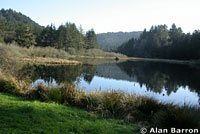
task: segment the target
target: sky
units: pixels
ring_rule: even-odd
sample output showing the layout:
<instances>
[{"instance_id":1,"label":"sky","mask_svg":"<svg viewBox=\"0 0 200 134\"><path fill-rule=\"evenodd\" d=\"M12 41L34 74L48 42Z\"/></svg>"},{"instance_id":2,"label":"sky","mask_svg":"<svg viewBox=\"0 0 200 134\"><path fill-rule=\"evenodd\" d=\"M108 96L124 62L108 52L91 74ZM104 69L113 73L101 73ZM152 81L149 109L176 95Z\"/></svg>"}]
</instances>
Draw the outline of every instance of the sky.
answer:
<instances>
[{"instance_id":1,"label":"sky","mask_svg":"<svg viewBox=\"0 0 200 134\"><path fill-rule=\"evenodd\" d=\"M0 0L0 8L8 9L10 8L18 12L20 12L28 16L33 20L41 25L46 26L49 24L54 24L56 27L67 22L71 22L75 23L78 28L81 24L85 32L86 31L92 28L94 29L96 33L113 32L124 31L122 32L139 31L143 31L145 27L148 31L152 25L156 25L165 24L170 28L173 23L182 28L183 32L192 32L196 29L200 29L200 0Z\"/></svg>"}]
</instances>

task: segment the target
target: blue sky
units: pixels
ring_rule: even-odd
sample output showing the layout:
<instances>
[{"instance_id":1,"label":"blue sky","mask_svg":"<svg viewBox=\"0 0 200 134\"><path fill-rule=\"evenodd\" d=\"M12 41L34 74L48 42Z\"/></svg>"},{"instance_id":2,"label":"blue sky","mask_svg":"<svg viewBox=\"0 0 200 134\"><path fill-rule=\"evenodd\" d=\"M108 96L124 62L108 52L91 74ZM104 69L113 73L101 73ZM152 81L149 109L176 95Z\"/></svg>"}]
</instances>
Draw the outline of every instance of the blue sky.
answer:
<instances>
[{"instance_id":1,"label":"blue sky","mask_svg":"<svg viewBox=\"0 0 200 134\"><path fill-rule=\"evenodd\" d=\"M8 9L9 8L13 9L26 15L41 25L45 26L52 23L56 25L57 27L61 24L65 24L65 22L74 22L78 26L82 25L83 29L86 31L92 28L98 33L108 32L127 31L140 31L145 28L149 29L152 25L167 24L170 28L173 22L178 26L182 27L184 32L192 32L196 29L200 29L200 0L0 0L0 8Z\"/></svg>"}]
</instances>

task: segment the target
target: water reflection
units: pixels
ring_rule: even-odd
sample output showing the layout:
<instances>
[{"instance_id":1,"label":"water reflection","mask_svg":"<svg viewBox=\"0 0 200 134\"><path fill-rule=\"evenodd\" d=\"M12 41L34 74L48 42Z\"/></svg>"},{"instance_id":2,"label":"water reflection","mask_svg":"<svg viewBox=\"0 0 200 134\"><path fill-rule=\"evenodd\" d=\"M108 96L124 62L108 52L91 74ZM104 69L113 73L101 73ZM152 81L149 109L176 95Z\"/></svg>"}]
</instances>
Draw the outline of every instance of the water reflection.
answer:
<instances>
[{"instance_id":1,"label":"water reflection","mask_svg":"<svg viewBox=\"0 0 200 134\"><path fill-rule=\"evenodd\" d=\"M191 68L187 66L183 65L178 65L162 63L146 62L136 61L138 62L129 61L121 63L111 63L95 65L82 65L56 66L34 65L28 65L24 66L24 68L20 70L20 74L22 78L25 76L29 76L32 82L30 86L36 86L40 81L48 86L55 86L66 82L73 83L78 82L78 88L84 88L89 91L97 89L106 90L108 89L121 90L125 91L129 93L134 93L140 95L145 95L153 97L163 102L172 102L176 104L182 105L188 103L195 105L199 105L200 101L199 99L200 93L199 89L200 85L199 81L200 69L196 68Z\"/></svg>"},{"instance_id":2,"label":"water reflection","mask_svg":"<svg viewBox=\"0 0 200 134\"><path fill-rule=\"evenodd\" d=\"M96 68L96 66L92 65L71 65L65 66L67 65L55 66L37 65L26 64L21 70L18 71L20 72L18 78L24 79L24 76L28 76L31 80L33 82L37 81L38 80L42 80L46 83L52 83L52 80L55 80L58 85L65 82L70 83L74 83L80 76L84 78L85 81L90 82L95 74Z\"/></svg>"}]
</instances>

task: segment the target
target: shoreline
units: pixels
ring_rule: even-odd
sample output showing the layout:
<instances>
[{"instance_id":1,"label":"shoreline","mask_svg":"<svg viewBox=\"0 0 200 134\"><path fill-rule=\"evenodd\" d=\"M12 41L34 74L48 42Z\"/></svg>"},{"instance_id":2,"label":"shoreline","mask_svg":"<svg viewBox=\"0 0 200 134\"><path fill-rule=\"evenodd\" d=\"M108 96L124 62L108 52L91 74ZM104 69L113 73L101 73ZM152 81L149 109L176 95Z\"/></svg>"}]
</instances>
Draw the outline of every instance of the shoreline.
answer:
<instances>
[{"instance_id":1,"label":"shoreline","mask_svg":"<svg viewBox=\"0 0 200 134\"><path fill-rule=\"evenodd\" d=\"M112 60L120 62L123 61L148 61L153 62L168 63L175 64L190 65L200 65L200 61L198 60L183 60L167 59L162 59L152 58L148 58L132 57L101 57L83 56L84 55L77 56L73 55L68 58L77 59L75 58L84 59L92 59L107 60ZM115 59L118 58L118 60Z\"/></svg>"},{"instance_id":2,"label":"shoreline","mask_svg":"<svg viewBox=\"0 0 200 134\"><path fill-rule=\"evenodd\" d=\"M167 59L158 59L154 58L156 59L152 58L142 58L134 57L130 57L129 60L136 61L145 61L160 62L166 63L181 64L192 64L190 63L195 64L195 61L193 60L181 60Z\"/></svg>"},{"instance_id":3,"label":"shoreline","mask_svg":"<svg viewBox=\"0 0 200 134\"><path fill-rule=\"evenodd\" d=\"M37 57L33 58L24 58L21 60L19 61L26 62L36 63L43 64L67 64L74 65L81 64L81 62L75 60L71 60L56 58L46 58L40 57Z\"/></svg>"},{"instance_id":4,"label":"shoreline","mask_svg":"<svg viewBox=\"0 0 200 134\"><path fill-rule=\"evenodd\" d=\"M200 65L200 61L198 60L180 60L162 59L145 58L131 57L126 57L128 58L122 57L123 58L117 57L100 57L82 56L77 56L71 55L73 56L67 57L68 59L57 58L41 57L29 57L21 59L18 61L25 62L39 64L57 65L72 65L85 64L83 63L90 64L97 64L95 61L95 60L100 61L106 60L103 62L99 62L102 63L106 62L106 61L110 63L111 62L117 62L134 61L142 61L153 62L162 63L175 64L191 66L196 66ZM118 58L117 60L115 59Z\"/></svg>"}]
</instances>

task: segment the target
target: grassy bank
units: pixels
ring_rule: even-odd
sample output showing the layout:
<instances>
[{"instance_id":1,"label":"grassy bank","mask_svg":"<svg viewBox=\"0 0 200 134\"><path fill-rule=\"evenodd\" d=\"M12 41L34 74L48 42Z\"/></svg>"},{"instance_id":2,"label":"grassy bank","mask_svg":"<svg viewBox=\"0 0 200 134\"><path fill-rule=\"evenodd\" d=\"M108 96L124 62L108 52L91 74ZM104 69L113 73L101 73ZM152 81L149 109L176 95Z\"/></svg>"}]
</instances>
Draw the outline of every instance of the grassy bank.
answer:
<instances>
[{"instance_id":1,"label":"grassy bank","mask_svg":"<svg viewBox=\"0 0 200 134\"><path fill-rule=\"evenodd\" d=\"M67 59L69 56L70 55L66 52L62 50L57 49L50 47L39 47L31 46L30 48L22 47L19 46L15 44L1 44L0 42L0 51L3 57L4 56L6 58L23 59L21 58L30 57L43 57L54 58Z\"/></svg>"},{"instance_id":2,"label":"grassy bank","mask_svg":"<svg viewBox=\"0 0 200 134\"><path fill-rule=\"evenodd\" d=\"M55 49L55 48L48 47L42 48L44 47L35 47L33 46L29 48L23 47L17 46L19 45L11 44L1 44L0 42L0 68L3 70L9 72L7 73L11 73L15 71L16 66L18 66L19 61L24 59L25 58L34 59L38 57L52 58L57 59L62 59L67 60L69 56L70 55L66 52L62 50ZM54 62L56 62L55 60Z\"/></svg>"},{"instance_id":3,"label":"grassy bank","mask_svg":"<svg viewBox=\"0 0 200 134\"><path fill-rule=\"evenodd\" d=\"M26 133L33 134L73 134L103 134L101 133L108 134L119 134L123 133L130 134L137 133L138 127L132 124L127 125L124 121L120 120L108 119L102 118L93 113L89 113L79 109L68 107L61 105L53 103L44 103L36 101L27 101L21 98L12 96L5 94L0 93L0 125L1 123L0 130L0 134L28 134Z\"/></svg>"},{"instance_id":4,"label":"grassy bank","mask_svg":"<svg viewBox=\"0 0 200 134\"><path fill-rule=\"evenodd\" d=\"M78 90L75 85L67 83L56 87L47 87L40 85L34 88L31 88L21 81L19 81L14 78L3 75L0 75L0 92L4 92L21 96L29 100L37 100L45 102L54 102L56 103L79 108L94 112L104 117L110 117L123 120L130 123L142 124L142 126L150 127L169 128L173 127L178 128L200 128L200 109L197 107L192 107L188 105L182 106L182 107L171 104L167 104L161 103L151 98L144 96L136 96L133 94L128 94L124 92L116 91L109 90L104 92L100 91L96 91L88 93L84 90Z\"/></svg>"},{"instance_id":5,"label":"grassy bank","mask_svg":"<svg viewBox=\"0 0 200 134\"><path fill-rule=\"evenodd\" d=\"M99 49L85 49L81 50L69 49L69 51L67 52L61 49L57 49L52 47L39 47L31 46L30 48L22 47L19 46L15 44L4 44L0 43L0 52L2 55L3 56L7 58L21 59L29 57L30 58L40 57L64 59L72 58L75 57L86 58L109 59L113 59L117 57L122 58L127 58L126 56L121 54L110 52L105 52Z\"/></svg>"},{"instance_id":6,"label":"grassy bank","mask_svg":"<svg viewBox=\"0 0 200 134\"><path fill-rule=\"evenodd\" d=\"M52 47L39 47L31 46L30 48L22 47L19 46L15 44L1 44L0 42L0 55L1 53L0 60L0 67L4 70L13 71L17 65L19 61L35 63L44 64L80 64L78 63L94 64L108 62L113 62L124 59L127 59L127 57L123 55L115 53L107 52L97 49L79 50L71 49L67 52L63 50L54 48Z\"/></svg>"}]
</instances>

